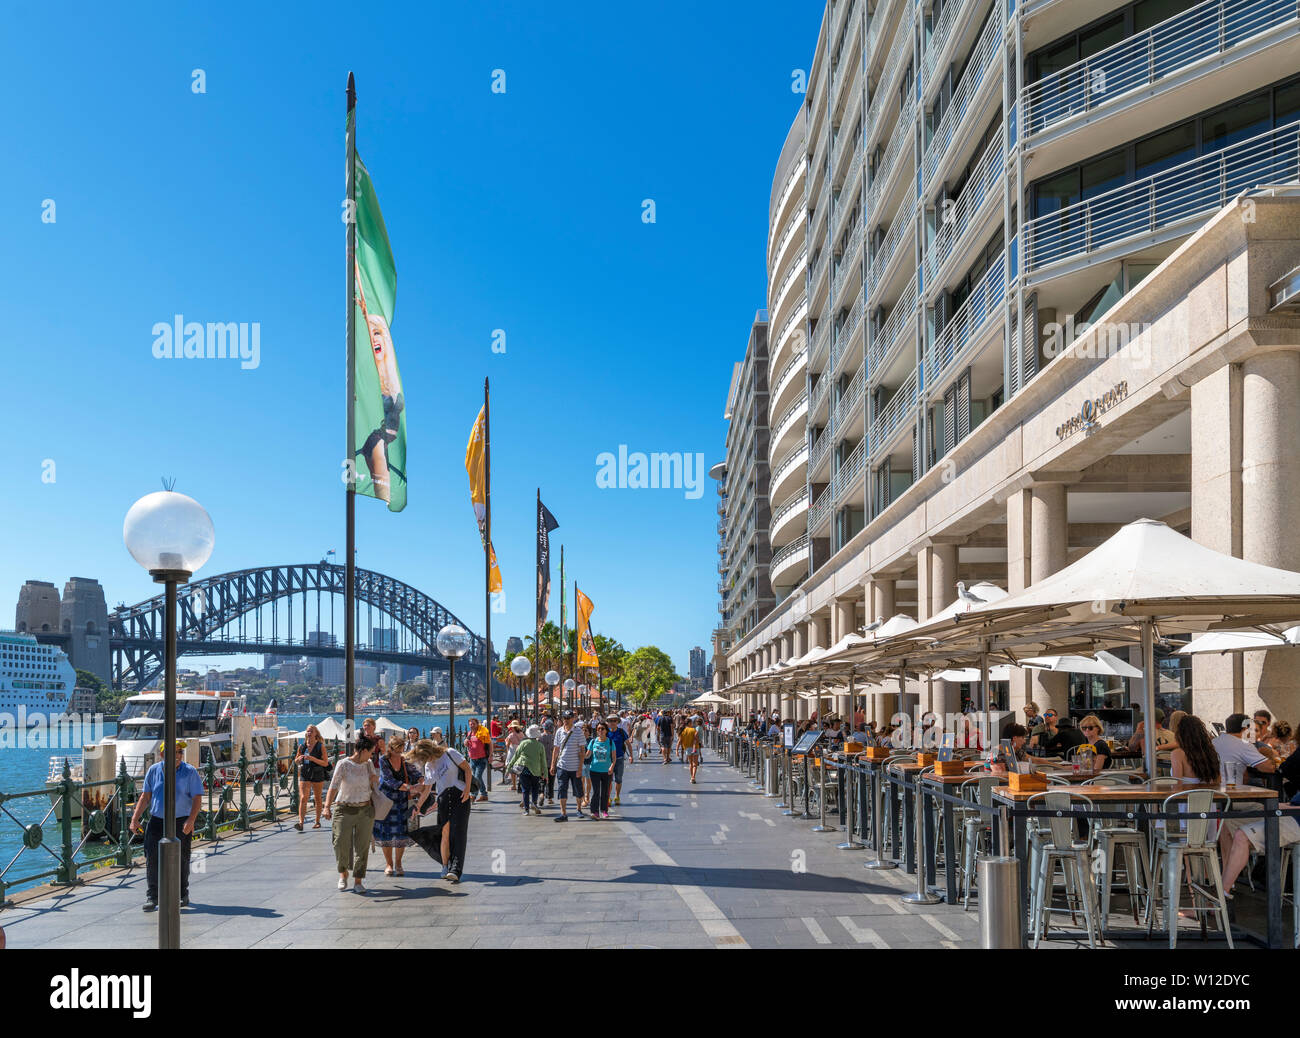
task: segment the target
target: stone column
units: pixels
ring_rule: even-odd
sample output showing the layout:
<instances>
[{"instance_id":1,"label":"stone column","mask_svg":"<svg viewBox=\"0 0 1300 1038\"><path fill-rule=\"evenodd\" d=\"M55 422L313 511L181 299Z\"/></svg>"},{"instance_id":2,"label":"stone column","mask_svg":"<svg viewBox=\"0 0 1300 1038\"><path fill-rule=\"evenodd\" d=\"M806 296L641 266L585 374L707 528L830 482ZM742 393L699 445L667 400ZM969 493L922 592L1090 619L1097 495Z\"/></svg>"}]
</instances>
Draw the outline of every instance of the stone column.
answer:
<instances>
[{"instance_id":1,"label":"stone column","mask_svg":"<svg viewBox=\"0 0 1300 1038\"><path fill-rule=\"evenodd\" d=\"M1266 353L1251 358L1242 365L1242 557L1249 561L1293 571L1300 570L1300 352L1291 350ZM1246 653L1243 663L1244 711L1249 714L1263 705L1277 717L1292 720L1300 707L1300 673L1289 650Z\"/></svg>"},{"instance_id":2,"label":"stone column","mask_svg":"<svg viewBox=\"0 0 1300 1038\"><path fill-rule=\"evenodd\" d=\"M887 621L895 614L895 578L882 576L872 578L868 585L868 593L871 604L868 623L874 623L876 619L883 617Z\"/></svg>"},{"instance_id":3,"label":"stone column","mask_svg":"<svg viewBox=\"0 0 1300 1038\"><path fill-rule=\"evenodd\" d=\"M928 566L929 582L928 596L929 610L925 618L930 619L956 599L958 549L956 545L942 544L923 549L929 556ZM948 714L959 712L961 708L959 684L936 679L930 682L930 709L938 715L942 724Z\"/></svg>"},{"instance_id":4,"label":"stone column","mask_svg":"<svg viewBox=\"0 0 1300 1038\"><path fill-rule=\"evenodd\" d=\"M1197 543L1229 555L1242 558L1243 481L1242 476L1242 371L1239 365L1225 365L1191 387L1191 536ZM1205 720L1222 722L1230 713L1244 711L1243 653L1230 653L1221 655L1199 654L1192 656L1193 711Z\"/></svg>"},{"instance_id":5,"label":"stone column","mask_svg":"<svg viewBox=\"0 0 1300 1038\"><path fill-rule=\"evenodd\" d=\"M1068 527L1066 487L1062 484L1035 485L1030 491L1031 545L1030 569L1031 583L1040 581L1064 568L1068 560ZM1032 679L1031 694L1043 712L1051 707L1065 714L1068 707L1068 674L1035 670Z\"/></svg>"}]
</instances>

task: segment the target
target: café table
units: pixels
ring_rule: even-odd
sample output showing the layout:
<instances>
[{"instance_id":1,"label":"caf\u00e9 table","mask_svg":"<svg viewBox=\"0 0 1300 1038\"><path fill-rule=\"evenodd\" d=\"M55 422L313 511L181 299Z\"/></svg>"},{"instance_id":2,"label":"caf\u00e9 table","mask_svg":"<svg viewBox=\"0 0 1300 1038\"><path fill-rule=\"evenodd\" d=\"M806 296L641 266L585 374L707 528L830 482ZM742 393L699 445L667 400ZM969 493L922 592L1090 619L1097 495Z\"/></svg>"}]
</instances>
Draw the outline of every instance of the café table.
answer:
<instances>
[{"instance_id":1,"label":"caf\u00e9 table","mask_svg":"<svg viewBox=\"0 0 1300 1038\"><path fill-rule=\"evenodd\" d=\"M1228 790L1215 785L1177 784L1164 779L1154 783L1149 781L1122 786L1079 784L1071 789L1086 796L1100 809L1129 804L1158 809L1167 798L1177 793L1200 789L1211 789L1217 796L1234 803L1260 801L1270 813L1277 807L1278 793L1263 787L1239 785ZM1265 817L1268 910L1266 943L1271 949L1289 945L1283 933L1281 893L1280 852L1278 838L1278 818L1274 812ZM1021 863L1020 887L1022 916L1027 916L1029 879L1027 867L1027 816L1019 815L1012 819L1011 830L1015 855ZM994 802L1005 807L1022 807L1037 791L1017 791L1001 785L993 791Z\"/></svg>"},{"instance_id":2,"label":"caf\u00e9 table","mask_svg":"<svg viewBox=\"0 0 1300 1038\"><path fill-rule=\"evenodd\" d=\"M955 806L952 801L929 795L926 801L932 805L935 800L939 800L944 852L945 881L943 895L947 904L955 904L958 899L956 868L954 867L956 850L955 839ZM971 770L982 762L976 760L965 761L966 773L958 775L925 774L922 778L922 794L927 794L926 786L930 787L929 792L951 794L972 777ZM937 868L937 849L930 839L927 843L927 884L938 889L934 879ZM927 813L927 825L933 813L932 806Z\"/></svg>"}]
</instances>

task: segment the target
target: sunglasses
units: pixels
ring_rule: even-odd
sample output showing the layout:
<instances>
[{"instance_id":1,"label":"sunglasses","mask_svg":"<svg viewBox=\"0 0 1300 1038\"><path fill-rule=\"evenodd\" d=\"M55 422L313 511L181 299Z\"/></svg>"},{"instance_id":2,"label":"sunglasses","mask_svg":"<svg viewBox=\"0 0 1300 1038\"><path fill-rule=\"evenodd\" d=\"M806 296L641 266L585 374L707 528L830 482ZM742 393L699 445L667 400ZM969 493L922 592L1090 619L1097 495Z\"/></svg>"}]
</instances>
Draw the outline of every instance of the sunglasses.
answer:
<instances>
[{"instance_id":1,"label":"sunglasses","mask_svg":"<svg viewBox=\"0 0 1300 1038\"><path fill-rule=\"evenodd\" d=\"M1084 731L1094 730L1095 731L1099 731L1102 729L1098 726L1092 725L1082 725L1081 728Z\"/></svg>"},{"instance_id":2,"label":"sunglasses","mask_svg":"<svg viewBox=\"0 0 1300 1038\"><path fill-rule=\"evenodd\" d=\"M1043 717L1050 718L1056 718L1058 715L1054 712L1048 711Z\"/></svg>"}]
</instances>

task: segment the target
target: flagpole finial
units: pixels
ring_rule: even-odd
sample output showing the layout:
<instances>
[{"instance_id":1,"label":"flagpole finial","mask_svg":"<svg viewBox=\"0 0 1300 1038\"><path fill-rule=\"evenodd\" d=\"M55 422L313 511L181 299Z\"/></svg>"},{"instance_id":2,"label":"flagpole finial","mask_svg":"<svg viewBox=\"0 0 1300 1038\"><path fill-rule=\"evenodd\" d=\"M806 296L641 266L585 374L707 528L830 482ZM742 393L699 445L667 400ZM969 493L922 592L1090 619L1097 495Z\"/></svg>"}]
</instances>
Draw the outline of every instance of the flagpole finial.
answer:
<instances>
[{"instance_id":1,"label":"flagpole finial","mask_svg":"<svg viewBox=\"0 0 1300 1038\"><path fill-rule=\"evenodd\" d=\"M355 81L353 72L349 70L347 86L347 106L349 112L354 109L356 100Z\"/></svg>"}]
</instances>

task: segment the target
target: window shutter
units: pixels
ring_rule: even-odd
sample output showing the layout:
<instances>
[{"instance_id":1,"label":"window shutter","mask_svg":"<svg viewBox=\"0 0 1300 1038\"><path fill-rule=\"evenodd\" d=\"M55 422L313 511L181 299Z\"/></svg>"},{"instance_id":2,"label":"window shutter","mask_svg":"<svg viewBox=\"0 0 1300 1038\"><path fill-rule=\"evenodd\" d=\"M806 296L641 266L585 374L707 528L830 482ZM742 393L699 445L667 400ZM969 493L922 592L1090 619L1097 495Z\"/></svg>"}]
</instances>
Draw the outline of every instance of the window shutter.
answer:
<instances>
[{"instance_id":1,"label":"window shutter","mask_svg":"<svg viewBox=\"0 0 1300 1038\"><path fill-rule=\"evenodd\" d=\"M1023 388L1038 373L1039 349L1039 333L1037 315L1037 296L1034 292L1025 301L1025 316L1024 325L1019 336L1022 358L1020 387Z\"/></svg>"},{"instance_id":2,"label":"window shutter","mask_svg":"<svg viewBox=\"0 0 1300 1038\"><path fill-rule=\"evenodd\" d=\"M968 367L959 378L956 384L956 442L961 442L970 433L971 392L970 379L970 371Z\"/></svg>"},{"instance_id":3,"label":"window shutter","mask_svg":"<svg viewBox=\"0 0 1300 1038\"><path fill-rule=\"evenodd\" d=\"M951 451L957 442L956 425L957 386L954 384L945 391L943 405L942 454L945 455Z\"/></svg>"},{"instance_id":4,"label":"window shutter","mask_svg":"<svg viewBox=\"0 0 1300 1038\"><path fill-rule=\"evenodd\" d=\"M921 454L923 442L918 425L914 424L912 428L912 477L913 481L919 478L923 471L922 458Z\"/></svg>"}]
</instances>

